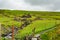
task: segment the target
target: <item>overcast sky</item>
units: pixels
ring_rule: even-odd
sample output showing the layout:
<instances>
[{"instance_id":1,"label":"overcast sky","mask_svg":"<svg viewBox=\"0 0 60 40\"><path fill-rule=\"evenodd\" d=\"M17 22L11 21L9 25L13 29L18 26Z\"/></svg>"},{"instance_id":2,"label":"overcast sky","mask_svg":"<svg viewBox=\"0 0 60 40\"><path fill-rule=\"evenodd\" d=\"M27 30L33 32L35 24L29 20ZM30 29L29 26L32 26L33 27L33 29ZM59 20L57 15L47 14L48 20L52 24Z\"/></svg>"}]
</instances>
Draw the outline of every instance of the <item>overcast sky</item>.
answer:
<instances>
[{"instance_id":1,"label":"overcast sky","mask_svg":"<svg viewBox=\"0 0 60 40\"><path fill-rule=\"evenodd\" d=\"M60 11L60 0L0 0L0 9L11 9L24 10L46 10L57 11L55 10Z\"/></svg>"}]
</instances>

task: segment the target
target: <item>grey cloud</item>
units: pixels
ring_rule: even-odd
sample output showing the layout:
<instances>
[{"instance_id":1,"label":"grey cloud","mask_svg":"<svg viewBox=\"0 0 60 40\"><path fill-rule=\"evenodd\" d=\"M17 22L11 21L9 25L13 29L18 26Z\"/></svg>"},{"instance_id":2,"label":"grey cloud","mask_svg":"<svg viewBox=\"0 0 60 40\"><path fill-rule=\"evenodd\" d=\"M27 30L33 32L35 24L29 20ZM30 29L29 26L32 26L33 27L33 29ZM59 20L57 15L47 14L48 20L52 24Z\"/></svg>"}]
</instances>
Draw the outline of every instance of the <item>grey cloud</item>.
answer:
<instances>
[{"instance_id":1,"label":"grey cloud","mask_svg":"<svg viewBox=\"0 0 60 40\"><path fill-rule=\"evenodd\" d=\"M15 5L14 1L6 0L0 0L0 9L16 9L16 5L15 7L16 3ZM17 7L18 9L18 6Z\"/></svg>"},{"instance_id":2,"label":"grey cloud","mask_svg":"<svg viewBox=\"0 0 60 40\"><path fill-rule=\"evenodd\" d=\"M48 8L46 9L55 10L60 10L60 6L59 3L60 5L60 0L25 0L25 2L35 6L45 6ZM54 6L49 6L52 5ZM46 5L47 5L48 6L46 6Z\"/></svg>"},{"instance_id":3,"label":"grey cloud","mask_svg":"<svg viewBox=\"0 0 60 40\"><path fill-rule=\"evenodd\" d=\"M25 0L25 2L27 2L31 4L32 5L45 5L54 3L56 0Z\"/></svg>"},{"instance_id":4,"label":"grey cloud","mask_svg":"<svg viewBox=\"0 0 60 40\"><path fill-rule=\"evenodd\" d=\"M0 1L0 8L10 7L9 6L9 5L7 1L8 0L4 0ZM8 6L7 7L7 5L8 5Z\"/></svg>"},{"instance_id":5,"label":"grey cloud","mask_svg":"<svg viewBox=\"0 0 60 40\"><path fill-rule=\"evenodd\" d=\"M0 0L0 8L13 9L18 9L31 10L60 10L60 7L59 3L60 5L60 0Z\"/></svg>"}]
</instances>

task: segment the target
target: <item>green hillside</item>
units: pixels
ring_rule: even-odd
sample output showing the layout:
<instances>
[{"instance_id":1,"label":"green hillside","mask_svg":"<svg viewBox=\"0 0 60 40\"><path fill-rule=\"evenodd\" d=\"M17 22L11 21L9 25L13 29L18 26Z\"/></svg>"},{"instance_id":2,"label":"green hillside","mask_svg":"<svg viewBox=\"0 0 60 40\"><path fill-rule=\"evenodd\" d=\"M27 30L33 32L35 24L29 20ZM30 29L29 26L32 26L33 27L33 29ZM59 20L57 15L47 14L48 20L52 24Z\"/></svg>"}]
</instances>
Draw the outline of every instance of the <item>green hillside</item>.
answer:
<instances>
[{"instance_id":1,"label":"green hillside","mask_svg":"<svg viewBox=\"0 0 60 40\"><path fill-rule=\"evenodd\" d=\"M0 10L0 23L3 25L1 25L3 30L1 31L2 33L2 40L4 40L4 38L6 39L7 40L10 38L5 38L5 37L7 37L3 35L8 35L11 31L12 33L12 24L14 27L15 31L14 35L15 33L14 38L15 40L24 40L26 36L26 35L30 35L28 36L33 35L34 32L34 35L38 34L43 31L48 29L53 28L56 26L54 25L60 24L60 12L49 12L35 11L29 11L15 10ZM16 38L17 38L18 39L16 39ZM47 40L47 39L46 38L46 40Z\"/></svg>"}]
</instances>

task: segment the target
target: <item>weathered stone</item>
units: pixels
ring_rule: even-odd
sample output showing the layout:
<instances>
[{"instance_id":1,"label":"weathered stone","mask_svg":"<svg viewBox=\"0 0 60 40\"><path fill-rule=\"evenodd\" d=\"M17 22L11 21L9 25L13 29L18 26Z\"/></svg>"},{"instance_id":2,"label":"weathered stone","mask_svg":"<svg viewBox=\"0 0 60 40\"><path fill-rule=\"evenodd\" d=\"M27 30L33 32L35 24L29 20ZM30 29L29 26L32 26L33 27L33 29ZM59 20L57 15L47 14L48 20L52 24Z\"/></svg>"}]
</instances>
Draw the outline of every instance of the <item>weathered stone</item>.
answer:
<instances>
[{"instance_id":1,"label":"weathered stone","mask_svg":"<svg viewBox=\"0 0 60 40\"><path fill-rule=\"evenodd\" d=\"M25 14L27 15L24 15L20 18L31 18L31 15L29 14Z\"/></svg>"}]
</instances>

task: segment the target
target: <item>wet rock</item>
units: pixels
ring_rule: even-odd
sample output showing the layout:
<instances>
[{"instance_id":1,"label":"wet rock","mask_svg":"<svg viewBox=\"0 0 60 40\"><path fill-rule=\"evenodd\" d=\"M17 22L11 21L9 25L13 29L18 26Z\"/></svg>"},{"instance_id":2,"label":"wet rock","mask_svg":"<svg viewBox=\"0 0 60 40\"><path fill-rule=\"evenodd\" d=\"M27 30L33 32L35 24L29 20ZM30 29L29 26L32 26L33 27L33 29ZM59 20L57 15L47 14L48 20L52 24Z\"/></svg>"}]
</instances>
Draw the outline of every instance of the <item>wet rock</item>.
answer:
<instances>
[{"instance_id":1,"label":"wet rock","mask_svg":"<svg viewBox=\"0 0 60 40\"><path fill-rule=\"evenodd\" d=\"M25 14L27 15L24 15L20 18L31 18L31 15L29 14Z\"/></svg>"},{"instance_id":2,"label":"wet rock","mask_svg":"<svg viewBox=\"0 0 60 40\"><path fill-rule=\"evenodd\" d=\"M14 17L13 20L18 21L22 20L18 17Z\"/></svg>"}]
</instances>

